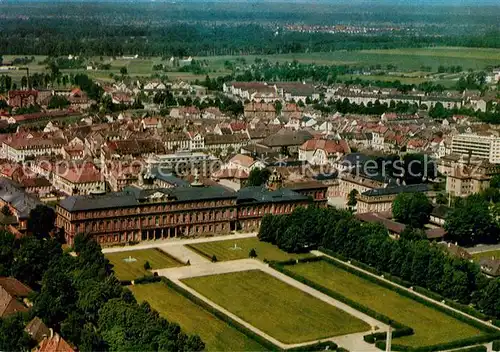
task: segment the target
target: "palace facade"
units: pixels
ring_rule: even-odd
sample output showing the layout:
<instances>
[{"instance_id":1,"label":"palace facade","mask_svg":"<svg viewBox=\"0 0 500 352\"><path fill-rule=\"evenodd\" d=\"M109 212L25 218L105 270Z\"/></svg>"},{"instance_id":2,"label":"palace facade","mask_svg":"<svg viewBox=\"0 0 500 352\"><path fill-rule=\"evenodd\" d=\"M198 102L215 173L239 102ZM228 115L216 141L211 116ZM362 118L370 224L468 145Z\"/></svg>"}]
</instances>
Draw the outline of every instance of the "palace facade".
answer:
<instances>
[{"instance_id":1,"label":"palace facade","mask_svg":"<svg viewBox=\"0 0 500 352\"><path fill-rule=\"evenodd\" d=\"M326 185L322 190L316 189L314 196L310 196L310 189L301 190L298 186L295 191L287 188L245 187L236 192L220 186L206 186L194 183L190 186L184 187L145 189L135 186L126 187L123 191L100 195L72 196L61 201L56 208L56 225L64 231L67 243L71 245L76 234L89 232L102 245L181 237L191 237L227 233L234 230L242 230L249 231L258 229L262 217L266 214L289 214L297 207L311 205L326 206Z\"/></svg>"}]
</instances>

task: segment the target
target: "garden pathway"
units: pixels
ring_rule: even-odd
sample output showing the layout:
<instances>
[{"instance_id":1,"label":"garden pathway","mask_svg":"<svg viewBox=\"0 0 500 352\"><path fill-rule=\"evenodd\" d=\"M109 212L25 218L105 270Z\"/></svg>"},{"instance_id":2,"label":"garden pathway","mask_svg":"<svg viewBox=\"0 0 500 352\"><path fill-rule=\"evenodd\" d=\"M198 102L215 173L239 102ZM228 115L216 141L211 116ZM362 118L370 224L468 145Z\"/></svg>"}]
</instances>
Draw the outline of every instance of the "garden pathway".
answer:
<instances>
[{"instance_id":1,"label":"garden pathway","mask_svg":"<svg viewBox=\"0 0 500 352\"><path fill-rule=\"evenodd\" d=\"M382 277L360 268L350 263L346 262L334 257L320 251L313 250L311 253L317 256L324 256L346 265L366 274L375 277L380 280L384 281L394 286L404 290L424 299L446 308L450 310L463 315L471 319L481 323L486 326L491 327L499 331L500 331L500 327L498 327L489 322L486 322L480 319L465 313L446 304L414 291L406 287L402 286Z\"/></svg>"},{"instance_id":2,"label":"garden pathway","mask_svg":"<svg viewBox=\"0 0 500 352\"><path fill-rule=\"evenodd\" d=\"M327 303L332 305L367 323L372 327L378 327L378 331L386 331L388 327L383 323L378 321L367 315L308 286L297 281L292 278L273 269L266 264L256 259L243 259L231 261L193 265L189 266L172 268L153 270L161 276L165 276L183 288L225 314L259 335L272 342L281 348L289 348L302 346L321 341L333 341L342 346L352 351L379 351L374 345L364 342L363 338L369 331L313 341L310 341L298 344L285 344L279 341L253 326L237 316L197 292L188 286L182 283L182 279L191 277L211 275L242 271L255 270L260 270Z\"/></svg>"}]
</instances>

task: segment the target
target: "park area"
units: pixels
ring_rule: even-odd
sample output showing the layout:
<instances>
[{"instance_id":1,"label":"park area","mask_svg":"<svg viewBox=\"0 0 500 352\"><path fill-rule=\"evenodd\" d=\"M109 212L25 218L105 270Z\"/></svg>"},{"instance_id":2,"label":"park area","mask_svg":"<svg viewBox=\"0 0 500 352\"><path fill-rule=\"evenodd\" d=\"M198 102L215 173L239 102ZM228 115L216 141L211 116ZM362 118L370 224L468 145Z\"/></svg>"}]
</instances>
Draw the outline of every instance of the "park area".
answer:
<instances>
[{"instance_id":1,"label":"park area","mask_svg":"<svg viewBox=\"0 0 500 352\"><path fill-rule=\"evenodd\" d=\"M286 266L288 270L360 304L414 329L414 335L397 338L393 343L414 347L428 346L473 337L480 335L483 331L456 319L451 316L413 300L398 293L347 271L326 261L317 261L308 263L301 263L296 265Z\"/></svg>"},{"instance_id":2,"label":"park area","mask_svg":"<svg viewBox=\"0 0 500 352\"><path fill-rule=\"evenodd\" d=\"M146 249L144 250L137 250L109 253L105 253L105 257L113 264L113 269L117 278L120 280L133 280L146 275L151 273L143 267L146 262L149 262L151 269L161 269L182 266L183 264L179 262L164 252L158 249Z\"/></svg>"},{"instance_id":3,"label":"park area","mask_svg":"<svg viewBox=\"0 0 500 352\"><path fill-rule=\"evenodd\" d=\"M297 254L290 254L281 250L276 246L269 243L259 241L255 236L251 238L206 242L188 245L187 247L204 256L210 259L215 255L218 261L228 261L249 258L249 254L252 249L254 249L257 255L257 259L263 260L266 259L272 261L283 261L291 259L298 259L313 256L309 253Z\"/></svg>"},{"instance_id":4,"label":"park area","mask_svg":"<svg viewBox=\"0 0 500 352\"><path fill-rule=\"evenodd\" d=\"M345 312L275 278L259 270L252 270L240 272L190 278L181 281L210 300L231 312L255 327L285 344L301 343L331 337L366 331L370 329L369 325Z\"/></svg>"},{"instance_id":5,"label":"park area","mask_svg":"<svg viewBox=\"0 0 500 352\"><path fill-rule=\"evenodd\" d=\"M166 319L171 322L178 323L186 333L199 335L206 345L207 351L265 351L264 347L241 332L230 326L187 298L160 282L151 284L130 286L130 289L136 298L138 302L146 301Z\"/></svg>"}]
</instances>

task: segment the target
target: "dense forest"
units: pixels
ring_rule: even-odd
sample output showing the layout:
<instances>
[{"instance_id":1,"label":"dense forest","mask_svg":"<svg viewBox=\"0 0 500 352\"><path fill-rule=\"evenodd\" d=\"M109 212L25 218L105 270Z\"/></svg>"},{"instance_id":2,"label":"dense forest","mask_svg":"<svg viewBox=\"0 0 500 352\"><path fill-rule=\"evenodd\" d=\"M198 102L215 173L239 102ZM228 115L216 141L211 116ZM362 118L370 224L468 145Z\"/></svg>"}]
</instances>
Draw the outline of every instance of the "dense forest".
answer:
<instances>
[{"instance_id":1,"label":"dense forest","mask_svg":"<svg viewBox=\"0 0 500 352\"><path fill-rule=\"evenodd\" d=\"M322 7L294 12L271 6L265 12L244 6L237 8L228 4L224 7L214 5L203 10L204 6L165 4L87 4L83 6L73 3L43 4L29 3L22 6L14 4L0 4L0 13L7 14L0 24L0 53L19 55L46 55L57 56L69 54L118 56L125 54L138 54L142 56L168 56L240 54L263 54L309 52L323 52L335 50L351 50L383 48L420 47L433 45L487 47L500 47L498 21L491 13L496 9L477 8L467 19L467 26L457 22L457 18L465 19L463 11L452 15L442 9L433 13L419 10L420 16L412 15L408 9L391 9L391 14L399 11L402 17L392 15L390 22L379 6L366 15L365 9L355 9ZM393 33L381 32L377 34L313 33L286 30L286 23L312 23L314 15L317 23L340 24L362 26L392 25L396 20L403 29ZM407 22L399 23L405 17ZM331 15L328 19L325 12Z\"/></svg>"}]
</instances>

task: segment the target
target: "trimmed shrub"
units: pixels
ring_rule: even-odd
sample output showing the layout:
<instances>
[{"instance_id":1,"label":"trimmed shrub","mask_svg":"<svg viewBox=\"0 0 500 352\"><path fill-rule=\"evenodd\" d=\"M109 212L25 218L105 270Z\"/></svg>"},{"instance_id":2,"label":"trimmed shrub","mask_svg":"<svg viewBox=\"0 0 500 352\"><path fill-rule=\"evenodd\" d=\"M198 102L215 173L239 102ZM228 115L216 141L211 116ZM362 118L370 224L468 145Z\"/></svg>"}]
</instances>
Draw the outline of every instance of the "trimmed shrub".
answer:
<instances>
[{"instance_id":1,"label":"trimmed shrub","mask_svg":"<svg viewBox=\"0 0 500 352\"><path fill-rule=\"evenodd\" d=\"M301 263L305 263L321 261L324 259L320 256L315 256L313 257L309 257L298 259L298 262Z\"/></svg>"},{"instance_id":2,"label":"trimmed shrub","mask_svg":"<svg viewBox=\"0 0 500 352\"><path fill-rule=\"evenodd\" d=\"M147 275L142 277L141 277L134 280L134 283L135 285L144 284L158 282L160 282L162 278L158 276L155 276Z\"/></svg>"},{"instance_id":3,"label":"trimmed shrub","mask_svg":"<svg viewBox=\"0 0 500 352\"><path fill-rule=\"evenodd\" d=\"M320 342L313 344L308 345L289 349L285 350L288 352L311 352L322 351L327 350L334 351L338 349L338 345L332 341L323 341L325 342Z\"/></svg>"},{"instance_id":4,"label":"trimmed shrub","mask_svg":"<svg viewBox=\"0 0 500 352\"><path fill-rule=\"evenodd\" d=\"M256 250L253 248L252 248L249 253L249 257L252 258L256 258L257 256Z\"/></svg>"},{"instance_id":5,"label":"trimmed shrub","mask_svg":"<svg viewBox=\"0 0 500 352\"><path fill-rule=\"evenodd\" d=\"M151 266L149 262L150 261L146 261L144 264L144 269L146 270L150 270L151 268Z\"/></svg>"}]
</instances>

